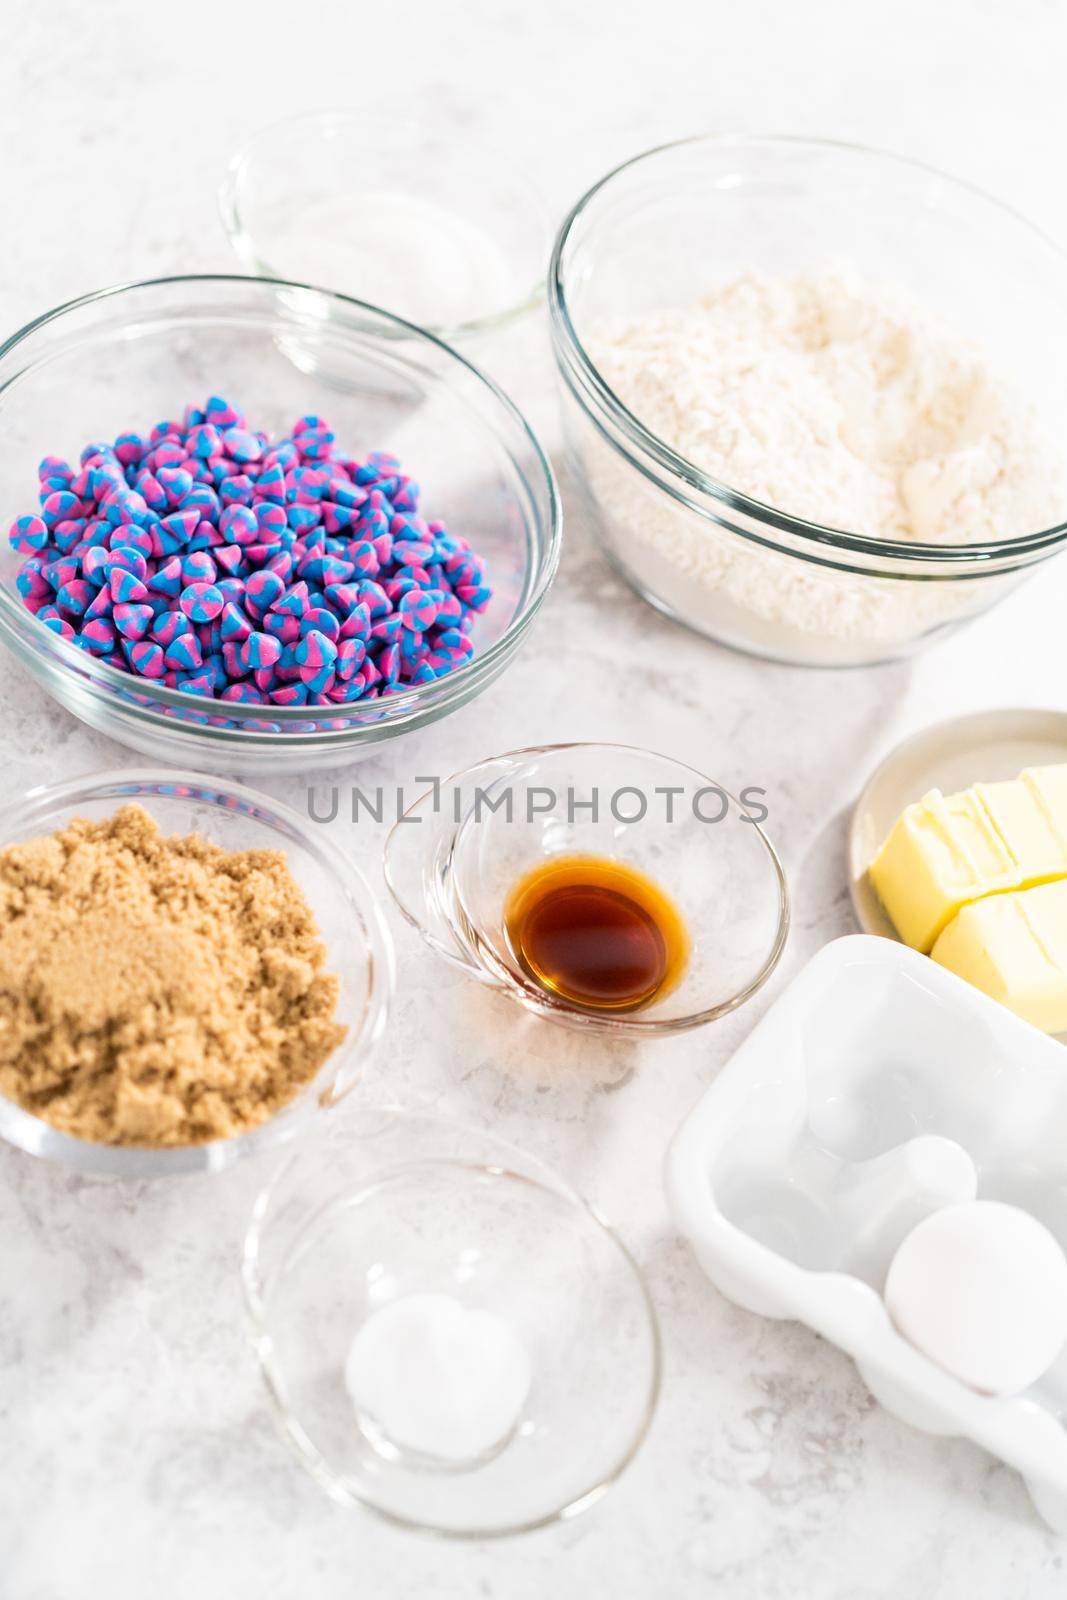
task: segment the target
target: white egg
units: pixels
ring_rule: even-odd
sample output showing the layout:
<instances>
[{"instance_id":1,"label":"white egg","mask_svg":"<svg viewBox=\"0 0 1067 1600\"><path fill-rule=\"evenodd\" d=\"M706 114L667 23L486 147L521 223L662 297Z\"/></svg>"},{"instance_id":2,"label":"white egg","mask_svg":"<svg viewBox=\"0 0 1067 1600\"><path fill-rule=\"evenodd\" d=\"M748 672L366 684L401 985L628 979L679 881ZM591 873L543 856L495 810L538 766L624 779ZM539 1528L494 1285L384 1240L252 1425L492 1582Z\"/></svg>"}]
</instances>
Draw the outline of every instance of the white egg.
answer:
<instances>
[{"instance_id":1,"label":"white egg","mask_svg":"<svg viewBox=\"0 0 1067 1600\"><path fill-rule=\"evenodd\" d=\"M900 1334L937 1364L979 1392L995 1395L1018 1394L1045 1373L1067 1342L1067 1258L1052 1233L1027 1212L1002 1202L978 1200L947 1206L926 1218L907 1235L895 1253L885 1284L885 1303Z\"/></svg>"}]
</instances>

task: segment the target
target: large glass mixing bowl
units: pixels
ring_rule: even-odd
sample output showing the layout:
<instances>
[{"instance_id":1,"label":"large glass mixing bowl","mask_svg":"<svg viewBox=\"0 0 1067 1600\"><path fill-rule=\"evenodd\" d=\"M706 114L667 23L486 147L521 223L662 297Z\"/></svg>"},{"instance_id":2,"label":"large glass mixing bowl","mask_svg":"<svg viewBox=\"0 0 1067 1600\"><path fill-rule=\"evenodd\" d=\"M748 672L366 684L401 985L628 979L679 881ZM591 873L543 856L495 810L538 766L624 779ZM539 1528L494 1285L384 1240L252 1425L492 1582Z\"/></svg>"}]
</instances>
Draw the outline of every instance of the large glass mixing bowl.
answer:
<instances>
[{"instance_id":1,"label":"large glass mixing bowl","mask_svg":"<svg viewBox=\"0 0 1067 1600\"><path fill-rule=\"evenodd\" d=\"M559 555L560 513L551 467L522 415L492 382L439 340L373 307L317 290L254 278L208 276L165 279L105 290L47 313L0 345L0 513L5 529L16 516L37 510L36 464L47 454L76 460L86 443L130 430L142 432L217 393L246 409L251 425L279 434L309 412L329 419L343 448L360 457L374 450L392 451L421 486L426 513L466 537L485 562L494 597L471 633L476 654L449 675L370 701L320 708L214 702L110 666L49 630L24 607L14 584L20 560L4 537L0 554L0 639L55 699L84 721L150 757L209 771L278 774L338 766L467 703L498 676L524 638L553 578Z\"/></svg>"},{"instance_id":2,"label":"large glass mixing bowl","mask_svg":"<svg viewBox=\"0 0 1067 1600\"><path fill-rule=\"evenodd\" d=\"M560 228L550 270L549 301L575 485L586 492L603 549L625 578L657 609L724 644L783 662L830 666L859 665L906 656L937 641L1005 596L1067 541L1067 495L1042 527L1003 527L993 539L959 529L959 542L940 544L893 540L805 519L790 505L769 506L703 470L621 398L602 369L605 332L656 312L682 308L747 271L783 278L840 262L870 283L892 285L988 355L989 364L1036 413L1054 460L1067 426L1067 263L1062 252L1023 218L976 189L916 162L851 145L803 139L707 135L644 152L605 176L576 203Z\"/></svg>"}]
</instances>

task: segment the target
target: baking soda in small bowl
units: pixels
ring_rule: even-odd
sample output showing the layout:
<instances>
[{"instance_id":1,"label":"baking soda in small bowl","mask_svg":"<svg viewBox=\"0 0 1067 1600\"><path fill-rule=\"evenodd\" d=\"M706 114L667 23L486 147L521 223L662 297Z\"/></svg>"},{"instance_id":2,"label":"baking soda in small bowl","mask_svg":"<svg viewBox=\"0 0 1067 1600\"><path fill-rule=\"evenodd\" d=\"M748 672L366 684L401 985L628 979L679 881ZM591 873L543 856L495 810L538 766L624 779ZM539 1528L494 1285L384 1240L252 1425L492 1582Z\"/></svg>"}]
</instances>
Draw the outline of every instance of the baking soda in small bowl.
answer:
<instances>
[{"instance_id":1,"label":"baking soda in small bowl","mask_svg":"<svg viewBox=\"0 0 1067 1600\"><path fill-rule=\"evenodd\" d=\"M369 190L321 197L296 213L291 224L272 241L272 256L290 277L371 302L423 327L454 328L505 313L524 291L505 252L493 236L463 216L412 193Z\"/></svg>"},{"instance_id":2,"label":"baking soda in small bowl","mask_svg":"<svg viewBox=\"0 0 1067 1600\"><path fill-rule=\"evenodd\" d=\"M377 1308L355 1333L345 1365L345 1383L364 1433L381 1454L411 1453L445 1469L479 1465L504 1447L515 1433L530 1388L531 1368L528 1353L511 1323L490 1311L469 1308L449 1294L423 1292L404 1295Z\"/></svg>"}]
</instances>

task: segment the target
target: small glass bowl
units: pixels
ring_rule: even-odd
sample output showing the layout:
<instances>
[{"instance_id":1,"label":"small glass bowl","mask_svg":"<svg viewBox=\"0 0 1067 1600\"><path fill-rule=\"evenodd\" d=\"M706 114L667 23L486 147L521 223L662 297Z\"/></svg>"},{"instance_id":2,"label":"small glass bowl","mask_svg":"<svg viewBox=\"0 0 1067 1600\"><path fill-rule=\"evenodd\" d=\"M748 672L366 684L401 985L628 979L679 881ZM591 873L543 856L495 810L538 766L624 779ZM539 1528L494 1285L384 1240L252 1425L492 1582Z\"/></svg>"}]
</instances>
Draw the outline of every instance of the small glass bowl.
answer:
<instances>
[{"instance_id":1,"label":"small glass bowl","mask_svg":"<svg viewBox=\"0 0 1067 1600\"><path fill-rule=\"evenodd\" d=\"M395 1107L359 1108L291 1157L257 1201L245 1243L244 1284L253 1337L277 1421L288 1443L324 1490L341 1504L362 1505L403 1526L453 1537L486 1538L528 1531L580 1513L597 1502L632 1459L649 1428L660 1384L660 1343L656 1316L639 1268L612 1230L552 1169L493 1136ZM457 1471L382 1446L357 1412L344 1382L349 1345L369 1315L405 1295L426 1292L448 1295L470 1310L490 1312L509 1322L528 1355L533 1377L520 1418L498 1450Z\"/></svg>"},{"instance_id":2,"label":"small glass bowl","mask_svg":"<svg viewBox=\"0 0 1067 1600\"><path fill-rule=\"evenodd\" d=\"M491 150L447 136L437 118L421 122L357 112L341 111L298 115L263 128L234 156L219 194L223 224L244 269L262 276L308 282L379 304L448 342L468 340L501 329L541 302L551 229L542 199L527 178ZM476 247L479 235L500 251L499 272L485 285L486 303L457 310L434 301L434 281L440 282L447 234L430 253L412 239L408 272L433 262L424 285L411 284L373 262L376 280L349 278L341 261L324 260L321 267L294 226L307 209L362 196L380 207L382 201L415 201L474 235L467 243Z\"/></svg>"},{"instance_id":3,"label":"small glass bowl","mask_svg":"<svg viewBox=\"0 0 1067 1600\"><path fill-rule=\"evenodd\" d=\"M221 1171L241 1157L262 1152L301 1134L322 1111L338 1102L358 1080L369 1053L384 1030L394 979L392 942L377 901L362 875L328 837L292 810L249 789L185 771L108 771L33 790L0 816L0 847L53 832L78 816L100 821L132 801L151 814L165 833L197 833L228 850L281 849L314 914L327 954L327 969L338 976L341 990L335 1018L349 1029L345 1040L296 1098L265 1123L231 1139L173 1148L107 1145L72 1137L0 1095L0 1137L17 1147L82 1172L134 1178Z\"/></svg>"},{"instance_id":4,"label":"small glass bowl","mask_svg":"<svg viewBox=\"0 0 1067 1600\"><path fill-rule=\"evenodd\" d=\"M996 603L1067 542L1067 503L1048 528L1006 528L1001 540L943 545L887 540L806 520L755 500L685 459L620 400L593 357L599 327L690 304L719 283L753 270L776 276L844 261L875 282L894 284L983 348L1033 406L1052 441L1067 432L1067 292L1064 253L1023 218L979 191L917 162L843 143L790 138L704 135L646 151L607 174L576 203L560 227L549 272L549 304L572 471L608 557L637 592L665 614L730 647L800 665L861 665L906 656L935 642Z\"/></svg>"},{"instance_id":5,"label":"small glass bowl","mask_svg":"<svg viewBox=\"0 0 1067 1600\"><path fill-rule=\"evenodd\" d=\"M789 927L787 886L780 860L761 826L755 790L735 799L725 788L678 761L633 747L595 743L533 747L486 760L425 793L390 831L385 848L385 880L402 913L437 954L480 982L502 990L529 1010L564 1025L644 1037L675 1033L709 1022L742 1004L763 986L782 955ZM513 884L541 861L571 854L615 859L638 869L664 890L680 912L691 941L687 965L676 985L639 1012L622 1013L588 1009L545 989L528 975L513 952L504 927L504 906Z\"/></svg>"},{"instance_id":6,"label":"small glass bowl","mask_svg":"<svg viewBox=\"0 0 1067 1600\"><path fill-rule=\"evenodd\" d=\"M476 654L454 672L366 704L291 707L212 701L115 668L53 633L24 607L14 584L21 558L0 538L0 638L52 697L91 726L158 761L224 773L296 774L339 767L468 703L499 675L523 641L554 577L560 554L560 512L552 470L525 420L498 388L455 352L414 328L397 340L398 321L384 312L311 289L251 278L207 276L161 280L104 290L45 314L0 345L0 522L37 507L36 463L47 453L77 455L88 441L144 429L215 392L246 408L251 422L279 434L307 412L329 417L343 446L358 454L392 449L421 484L427 512L467 536L486 564L494 597L471 632Z\"/></svg>"}]
</instances>

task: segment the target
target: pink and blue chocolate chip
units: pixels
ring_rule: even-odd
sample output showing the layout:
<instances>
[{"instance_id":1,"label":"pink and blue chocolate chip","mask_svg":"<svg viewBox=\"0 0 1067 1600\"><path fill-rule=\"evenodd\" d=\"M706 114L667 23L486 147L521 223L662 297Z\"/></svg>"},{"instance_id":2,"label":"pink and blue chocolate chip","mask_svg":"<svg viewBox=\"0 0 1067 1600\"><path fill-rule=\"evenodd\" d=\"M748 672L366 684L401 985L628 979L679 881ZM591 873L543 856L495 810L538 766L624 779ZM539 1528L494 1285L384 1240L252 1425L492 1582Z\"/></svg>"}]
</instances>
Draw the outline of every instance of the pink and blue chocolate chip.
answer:
<instances>
[{"instance_id":1,"label":"pink and blue chocolate chip","mask_svg":"<svg viewBox=\"0 0 1067 1600\"><path fill-rule=\"evenodd\" d=\"M15 582L24 605L50 630L118 669L200 696L238 703L290 706L344 704L443 676L470 659L472 618L492 599L482 561L464 539L419 516L419 490L393 456L376 451L360 462L337 451L334 433L321 417L302 417L287 438L273 440L222 398L212 397L203 408L189 407L180 421L162 421L145 436L131 432L85 446L77 468L57 457L46 457L38 469L40 511L15 518L8 539L23 560Z\"/></svg>"}]
</instances>

